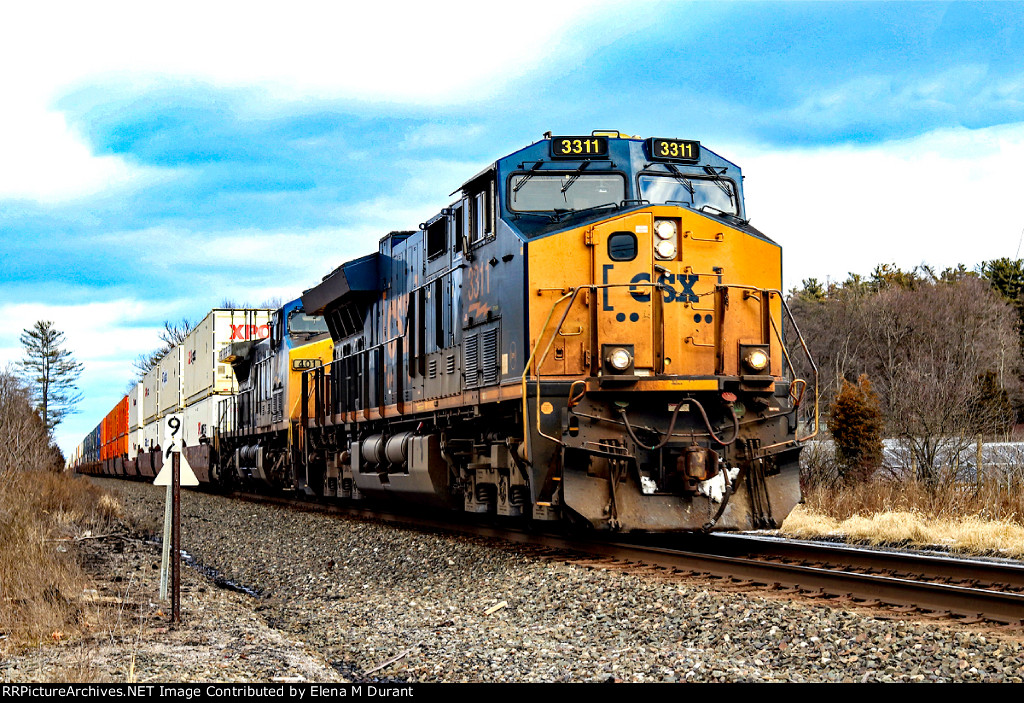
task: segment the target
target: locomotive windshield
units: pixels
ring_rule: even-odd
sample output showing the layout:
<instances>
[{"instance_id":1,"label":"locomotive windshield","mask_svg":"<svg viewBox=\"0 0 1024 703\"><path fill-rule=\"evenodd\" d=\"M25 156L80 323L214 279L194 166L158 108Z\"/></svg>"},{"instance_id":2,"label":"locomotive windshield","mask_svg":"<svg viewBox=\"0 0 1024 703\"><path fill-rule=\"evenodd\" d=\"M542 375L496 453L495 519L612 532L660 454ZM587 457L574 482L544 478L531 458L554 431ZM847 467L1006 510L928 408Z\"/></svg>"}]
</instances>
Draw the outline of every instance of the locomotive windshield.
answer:
<instances>
[{"instance_id":1,"label":"locomotive windshield","mask_svg":"<svg viewBox=\"0 0 1024 703\"><path fill-rule=\"evenodd\" d=\"M610 204L618 205L625 199L625 179L619 174L567 174L552 175L519 174L512 177L509 193L509 208L517 212L552 212L558 210L583 210Z\"/></svg>"},{"instance_id":2,"label":"locomotive windshield","mask_svg":"<svg viewBox=\"0 0 1024 703\"><path fill-rule=\"evenodd\" d=\"M328 330L325 319L321 316L309 315L300 310L293 310L288 317L288 330L289 334L326 334Z\"/></svg>"},{"instance_id":3,"label":"locomotive windshield","mask_svg":"<svg viewBox=\"0 0 1024 703\"><path fill-rule=\"evenodd\" d=\"M739 213L736 193L736 189L731 181L724 179L711 179L685 176L659 175L641 175L639 179L641 198L653 204L685 204L697 209L707 206L722 213L735 215Z\"/></svg>"}]
</instances>

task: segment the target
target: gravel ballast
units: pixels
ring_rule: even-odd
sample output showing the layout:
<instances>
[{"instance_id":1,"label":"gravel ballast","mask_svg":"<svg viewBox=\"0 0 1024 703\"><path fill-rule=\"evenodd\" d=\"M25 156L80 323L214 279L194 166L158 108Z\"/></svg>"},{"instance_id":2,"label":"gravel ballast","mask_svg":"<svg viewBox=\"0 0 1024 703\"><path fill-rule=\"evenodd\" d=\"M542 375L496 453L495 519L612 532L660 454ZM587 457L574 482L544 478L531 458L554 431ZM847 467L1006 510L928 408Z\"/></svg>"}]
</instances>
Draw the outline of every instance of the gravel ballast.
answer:
<instances>
[{"instance_id":1,"label":"gravel ballast","mask_svg":"<svg viewBox=\"0 0 1024 703\"><path fill-rule=\"evenodd\" d=\"M617 570L592 569L522 554L513 547L465 537L430 534L359 519L341 518L183 490L182 546L196 561L234 583L258 591L258 597L244 596L264 624L313 652L349 681L482 682L640 681L807 682L850 681L1021 681L1024 650L1020 637L956 625L951 621L902 620L894 613L881 616L835 609L802 599L792 600L721 588L696 580L671 581ZM163 514L164 490L153 486L104 480L103 486L117 488L129 514L153 525ZM199 617L185 602L182 619Z\"/></svg>"}]
</instances>

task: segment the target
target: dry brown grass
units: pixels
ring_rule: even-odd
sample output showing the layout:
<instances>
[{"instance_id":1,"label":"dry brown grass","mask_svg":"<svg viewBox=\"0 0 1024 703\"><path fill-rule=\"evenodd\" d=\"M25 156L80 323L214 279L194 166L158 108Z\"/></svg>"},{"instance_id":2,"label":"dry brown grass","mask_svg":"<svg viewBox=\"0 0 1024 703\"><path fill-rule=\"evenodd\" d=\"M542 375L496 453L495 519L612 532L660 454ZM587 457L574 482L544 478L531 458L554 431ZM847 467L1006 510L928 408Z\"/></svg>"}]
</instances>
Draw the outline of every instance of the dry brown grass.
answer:
<instances>
[{"instance_id":1,"label":"dry brown grass","mask_svg":"<svg viewBox=\"0 0 1024 703\"><path fill-rule=\"evenodd\" d=\"M804 505L798 507L783 524L783 532L799 537L839 537L868 544L907 543L917 545L938 545L953 551L975 554L997 553L1005 556L1024 557L1024 491L1016 486L999 486L994 483L978 486L953 485L931 490L917 483L877 480L859 486L849 487L815 487L806 491Z\"/></svg>"},{"instance_id":2,"label":"dry brown grass","mask_svg":"<svg viewBox=\"0 0 1024 703\"><path fill-rule=\"evenodd\" d=\"M121 507L117 502L84 479L46 471L5 471L0 478L0 625L0 633L7 635L7 645L30 646L46 642L62 642L80 631L85 615L82 593L86 583L75 553L75 538L109 531L121 516Z\"/></svg>"}]
</instances>

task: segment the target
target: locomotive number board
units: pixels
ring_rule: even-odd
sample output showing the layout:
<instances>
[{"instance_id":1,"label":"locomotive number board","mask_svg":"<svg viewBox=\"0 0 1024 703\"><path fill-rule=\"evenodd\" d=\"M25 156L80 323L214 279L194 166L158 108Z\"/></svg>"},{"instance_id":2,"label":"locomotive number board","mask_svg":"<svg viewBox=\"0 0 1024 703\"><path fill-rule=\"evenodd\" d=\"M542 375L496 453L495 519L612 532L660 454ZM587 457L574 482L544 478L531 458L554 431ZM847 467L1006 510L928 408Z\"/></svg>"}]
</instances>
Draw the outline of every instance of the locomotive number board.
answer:
<instances>
[{"instance_id":1,"label":"locomotive number board","mask_svg":"<svg viewBox=\"0 0 1024 703\"><path fill-rule=\"evenodd\" d=\"M678 161L695 162L699 160L700 152L700 141L656 138L649 138L647 142L648 155L651 160L662 161Z\"/></svg>"},{"instance_id":2,"label":"locomotive number board","mask_svg":"<svg viewBox=\"0 0 1024 703\"><path fill-rule=\"evenodd\" d=\"M553 136L550 143L551 147L551 157L556 158L570 158L579 159L603 157L608 155L608 141L607 137L587 136Z\"/></svg>"},{"instance_id":3,"label":"locomotive number board","mask_svg":"<svg viewBox=\"0 0 1024 703\"><path fill-rule=\"evenodd\" d=\"M292 370L304 370L316 368L319 364L319 359L308 359L294 358L292 361Z\"/></svg>"}]
</instances>

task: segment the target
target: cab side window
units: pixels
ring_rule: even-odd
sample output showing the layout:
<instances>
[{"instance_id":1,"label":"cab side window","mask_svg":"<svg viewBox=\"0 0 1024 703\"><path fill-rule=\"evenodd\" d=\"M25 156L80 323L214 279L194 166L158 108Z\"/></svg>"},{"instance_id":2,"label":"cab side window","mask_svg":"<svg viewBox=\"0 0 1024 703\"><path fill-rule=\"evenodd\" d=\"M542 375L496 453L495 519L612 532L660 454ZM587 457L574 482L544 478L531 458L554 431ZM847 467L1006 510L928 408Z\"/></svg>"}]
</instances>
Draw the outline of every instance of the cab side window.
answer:
<instances>
[{"instance_id":1,"label":"cab side window","mask_svg":"<svg viewBox=\"0 0 1024 703\"><path fill-rule=\"evenodd\" d=\"M438 219L427 227L426 235L427 245L427 256L428 260L432 260L440 256L445 253L447 247L446 224L446 219L442 217Z\"/></svg>"},{"instance_id":2,"label":"cab side window","mask_svg":"<svg viewBox=\"0 0 1024 703\"><path fill-rule=\"evenodd\" d=\"M474 244L483 240L494 233L493 209L494 189L494 182L489 180L482 189L473 192L470 196L470 243Z\"/></svg>"},{"instance_id":3,"label":"cab side window","mask_svg":"<svg viewBox=\"0 0 1024 703\"><path fill-rule=\"evenodd\" d=\"M465 244L465 239L467 211L463 201L452 207L451 223L451 227L453 234L454 246L454 250L457 254L463 252Z\"/></svg>"}]
</instances>

